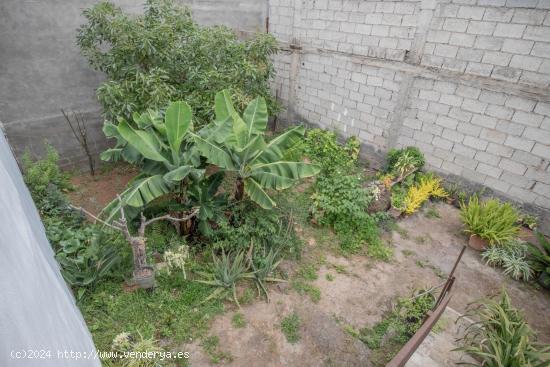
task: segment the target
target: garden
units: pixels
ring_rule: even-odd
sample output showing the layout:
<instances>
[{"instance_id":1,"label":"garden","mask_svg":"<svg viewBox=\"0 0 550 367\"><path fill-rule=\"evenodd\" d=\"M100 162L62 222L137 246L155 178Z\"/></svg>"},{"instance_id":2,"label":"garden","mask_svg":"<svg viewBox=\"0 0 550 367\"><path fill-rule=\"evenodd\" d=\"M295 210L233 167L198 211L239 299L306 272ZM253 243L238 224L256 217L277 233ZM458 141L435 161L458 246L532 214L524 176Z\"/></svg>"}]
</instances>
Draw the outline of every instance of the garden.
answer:
<instances>
[{"instance_id":1,"label":"garden","mask_svg":"<svg viewBox=\"0 0 550 367\"><path fill-rule=\"evenodd\" d=\"M105 74L107 80L96 90L106 118L102 131L113 144L101 154L101 163L87 172L64 172L58 167L59 154L49 145L44 160L23 159L24 178L37 207L64 278L71 289L99 351L183 351L189 358L178 360L104 358L105 366L246 366L385 366L418 330L431 309L463 246L469 246L458 266L450 307L432 331L434 340L451 340L440 350L449 366L460 361L482 366L548 366L550 359L550 318L546 317L550 301L550 241L537 228L537 219L505 201L465 189L426 169L423 152L414 146L390 150L381 168L371 168L358 139L341 137L335 132L300 124L274 129L273 119L282 110L269 86L274 73L271 57L278 51L275 39L266 33L241 41L228 28L197 26L188 10L168 1L148 0L143 16L131 16L106 1L83 11L87 22L78 30L77 43L92 68ZM436 360L437 342L430 352ZM467 326L457 328L457 320Z\"/></svg>"}]
</instances>

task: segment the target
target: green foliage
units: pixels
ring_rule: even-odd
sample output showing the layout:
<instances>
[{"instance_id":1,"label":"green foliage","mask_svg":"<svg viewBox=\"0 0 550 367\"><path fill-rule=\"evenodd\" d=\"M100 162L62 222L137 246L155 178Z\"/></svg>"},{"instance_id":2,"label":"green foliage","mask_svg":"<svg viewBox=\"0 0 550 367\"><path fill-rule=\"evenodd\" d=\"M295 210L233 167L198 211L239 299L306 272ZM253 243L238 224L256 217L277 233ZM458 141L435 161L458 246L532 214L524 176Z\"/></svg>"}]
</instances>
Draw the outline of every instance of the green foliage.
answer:
<instances>
[{"instance_id":1,"label":"green foliage","mask_svg":"<svg viewBox=\"0 0 550 367\"><path fill-rule=\"evenodd\" d=\"M355 137L349 138L344 145L338 143L337 135L331 131L320 129L312 129L307 131L305 139L303 143L303 151L306 156L321 167L322 175L332 174L336 171L343 172L348 172L354 169L356 165L360 148L359 140ZM299 142L299 147L303 142Z\"/></svg>"},{"instance_id":2,"label":"green foliage","mask_svg":"<svg viewBox=\"0 0 550 367\"><path fill-rule=\"evenodd\" d=\"M270 113L276 113L279 108L270 92L269 83L274 73L271 57L276 51L276 40L270 35L261 33L243 42L228 27L201 27L194 22L188 9L171 0L146 0L144 14L138 16L126 14L112 3L104 1L82 12L87 22L78 29L77 42L81 51L94 69L105 73L108 80L100 86L97 93L107 118L114 120L119 117L129 120L133 113L162 108L171 101L185 99L195 111L197 125L204 126L213 118L211 102L216 92L224 88L229 88L238 101L238 106L241 110L255 96L259 95L267 99Z\"/></svg>"},{"instance_id":3,"label":"green foliage","mask_svg":"<svg viewBox=\"0 0 550 367\"><path fill-rule=\"evenodd\" d=\"M125 272L125 266L128 259L127 247L119 234L105 233L99 228L87 223L79 216L69 210L68 201L63 191L71 188L66 174L62 173L58 166L59 155L51 145L46 145L47 154L45 159L34 162L30 159L30 155L26 153L23 158L24 180L41 215L45 228L47 237L51 245L65 281L73 288L78 299L82 299L84 295L95 287L101 279L112 277L115 269L120 275Z\"/></svg>"},{"instance_id":4,"label":"green foliage","mask_svg":"<svg viewBox=\"0 0 550 367\"><path fill-rule=\"evenodd\" d=\"M114 282L109 281L100 283L92 293L82 301L80 307L89 328L92 333L96 347L100 350L108 350L114 337L120 333L125 331L135 335L140 333L146 338L169 339L175 343L188 342L191 337L201 336L208 328L210 319L224 308L222 304L217 298L205 300L212 291L210 286L194 282L185 281L182 274L160 274L156 278L158 284L153 292L138 290L129 293L123 289L120 281Z\"/></svg>"},{"instance_id":5,"label":"green foliage","mask_svg":"<svg viewBox=\"0 0 550 367\"><path fill-rule=\"evenodd\" d=\"M368 244L368 251L378 258L388 259L392 255L382 244L380 240L376 217L367 213L366 209L375 197L372 190L363 187L360 176L349 176L337 174L321 175L315 185L315 192L312 196L311 212L314 218L319 224L333 227L341 242L341 247L344 252L354 253L363 248L364 244Z\"/></svg>"},{"instance_id":6,"label":"green foliage","mask_svg":"<svg viewBox=\"0 0 550 367\"><path fill-rule=\"evenodd\" d=\"M118 353L119 358L112 360L119 363L116 365L123 367L161 367L167 365L167 360L162 359L161 355L164 351L158 344L158 342L152 338L145 339L141 334L139 339L135 338L131 334L123 332L115 337L111 346L111 350ZM130 353L135 353L141 358L134 358L130 357Z\"/></svg>"},{"instance_id":7,"label":"green foliage","mask_svg":"<svg viewBox=\"0 0 550 367\"><path fill-rule=\"evenodd\" d=\"M288 342L292 344L297 343L301 338L300 332L299 328L300 328L301 321L299 317L296 313L292 313L284 318L283 319L280 324L281 330L285 336Z\"/></svg>"},{"instance_id":8,"label":"green foliage","mask_svg":"<svg viewBox=\"0 0 550 367\"><path fill-rule=\"evenodd\" d=\"M385 365L399 350L416 332L420 327L428 311L434 307L435 303L435 297L430 293L423 293L423 291L419 291L416 297L410 298L402 298L397 301L396 307L379 322L370 328L364 328L360 330L359 339L365 343L373 352L373 356L375 360L380 360L380 365Z\"/></svg>"},{"instance_id":9,"label":"green foliage","mask_svg":"<svg viewBox=\"0 0 550 367\"><path fill-rule=\"evenodd\" d=\"M477 235L491 244L501 244L513 240L517 235L520 227L517 225L518 213L514 207L508 203L502 203L496 199L490 199L481 203L477 195L472 195L467 204L462 201L460 215L463 222L467 227L465 231L469 233Z\"/></svg>"},{"instance_id":10,"label":"green foliage","mask_svg":"<svg viewBox=\"0 0 550 367\"><path fill-rule=\"evenodd\" d=\"M311 211L314 218L319 224L326 225L333 225L338 222L346 221L346 218L350 218L361 215L369 205L373 198L369 191L362 187L362 180L360 176L354 175L343 175L335 174L327 176L323 175L318 177L315 186L315 192L312 196L312 202Z\"/></svg>"},{"instance_id":11,"label":"green foliage","mask_svg":"<svg viewBox=\"0 0 550 367\"><path fill-rule=\"evenodd\" d=\"M539 346L536 342L536 335L525 321L521 312L513 307L507 294L504 290L498 299L485 299L470 304L466 313L463 317L473 318L479 321L468 326L462 341L463 345L459 350L466 352L479 360L481 365L489 367L505 366L509 367L532 366L547 366L550 361L550 346ZM469 364L473 366L478 364Z\"/></svg>"},{"instance_id":12,"label":"green foliage","mask_svg":"<svg viewBox=\"0 0 550 367\"><path fill-rule=\"evenodd\" d=\"M247 323L245 318L243 314L241 313L235 313L232 318L232 323L235 328L243 328L245 327Z\"/></svg>"},{"instance_id":13,"label":"green foliage","mask_svg":"<svg viewBox=\"0 0 550 367\"><path fill-rule=\"evenodd\" d=\"M216 94L215 103L216 118L213 124L206 127L193 137L197 148L210 164L216 165L226 172L234 172L237 176L235 191L235 200L241 201L245 194L253 201L265 209L272 209L276 204L266 191L267 189L282 190L289 188L298 180L316 175L319 171L318 166L302 162L281 161L287 149L303 136L305 128L298 126L289 130L267 142L265 140L268 116L265 98L257 98L249 103L241 116L235 109L229 91L225 90Z\"/></svg>"},{"instance_id":14,"label":"green foliage","mask_svg":"<svg viewBox=\"0 0 550 367\"><path fill-rule=\"evenodd\" d=\"M301 250L301 242L294 231L294 229L288 217L279 211L263 209L254 205L244 204L241 206L234 206L231 220L227 218L221 218L217 223L217 227L213 232L211 239L213 248L217 250L222 249L233 252L240 251L247 251L253 243L255 257L267 253L271 250L292 257L298 257Z\"/></svg>"},{"instance_id":15,"label":"green foliage","mask_svg":"<svg viewBox=\"0 0 550 367\"><path fill-rule=\"evenodd\" d=\"M423 167L425 163L425 160L423 155L419 149L415 147L407 147L403 149L392 149L388 152L387 157L387 172L390 172L400 177L404 177L406 174L419 169Z\"/></svg>"},{"instance_id":16,"label":"green foliage","mask_svg":"<svg viewBox=\"0 0 550 367\"><path fill-rule=\"evenodd\" d=\"M58 215L66 211L67 202L63 192L72 188L68 180L68 176L60 170L58 165L59 157L58 153L50 144L46 143L46 155L44 159L33 161L28 151L22 156L22 163L24 175L24 181L28 188L35 204L41 215Z\"/></svg>"},{"instance_id":17,"label":"green foliage","mask_svg":"<svg viewBox=\"0 0 550 367\"><path fill-rule=\"evenodd\" d=\"M150 110L140 115L134 113L133 117L135 128L121 118L118 126L107 122L104 126L104 131L107 136L117 140L116 146L102 153L101 158L105 160L115 160L121 157L132 164L138 164L141 168L141 172L131 182L126 190L120 194L120 199L113 200L104 210L107 222L113 219L119 214L121 206L132 210L127 215L138 212L142 208L153 201L167 195L172 194L177 196L184 209L193 206L194 202L186 202L186 196L182 194L190 186L199 182L202 178L205 171L201 164L200 156L193 146L188 135L192 129L192 113L188 104L184 102L173 102L167 108L163 118L159 112Z\"/></svg>"},{"instance_id":18,"label":"green foliage","mask_svg":"<svg viewBox=\"0 0 550 367\"><path fill-rule=\"evenodd\" d=\"M487 265L501 267L504 269L504 273L511 276L514 280L520 280L529 281L533 275L533 271L527 257L529 249L527 245L523 242L518 240L515 240L499 245L490 246L487 250L483 252L482 257L485 261Z\"/></svg>"},{"instance_id":19,"label":"green foliage","mask_svg":"<svg viewBox=\"0 0 550 367\"><path fill-rule=\"evenodd\" d=\"M543 285L548 288L550 285L550 243L542 233L537 231L536 233L539 243L539 247L533 244L529 244L530 263L534 271L541 274L541 280L544 281L546 280L548 283Z\"/></svg>"},{"instance_id":20,"label":"green foliage","mask_svg":"<svg viewBox=\"0 0 550 367\"><path fill-rule=\"evenodd\" d=\"M244 252L239 252L235 254L226 254L223 250L220 258L213 254L212 255L212 271L208 273L201 272L200 274L206 279L201 280L197 280L197 282L213 286L218 287L207 299L220 296L227 296L230 291L234 301L240 308L236 292L236 285L239 280L253 277L253 273L249 271L249 265L246 260Z\"/></svg>"},{"instance_id":21,"label":"green foliage","mask_svg":"<svg viewBox=\"0 0 550 367\"><path fill-rule=\"evenodd\" d=\"M405 202L406 200L408 190L402 185L394 185L391 190L391 206L396 209L403 211L405 210L406 206Z\"/></svg>"}]
</instances>

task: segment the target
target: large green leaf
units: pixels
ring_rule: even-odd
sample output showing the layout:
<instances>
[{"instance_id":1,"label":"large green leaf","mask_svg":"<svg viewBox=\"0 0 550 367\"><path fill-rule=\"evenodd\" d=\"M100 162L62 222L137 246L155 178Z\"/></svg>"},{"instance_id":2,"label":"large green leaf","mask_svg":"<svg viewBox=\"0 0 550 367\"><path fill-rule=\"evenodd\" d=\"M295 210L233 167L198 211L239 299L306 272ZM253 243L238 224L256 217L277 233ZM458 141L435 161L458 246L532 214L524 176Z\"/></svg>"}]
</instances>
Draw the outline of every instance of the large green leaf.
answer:
<instances>
[{"instance_id":1,"label":"large green leaf","mask_svg":"<svg viewBox=\"0 0 550 367\"><path fill-rule=\"evenodd\" d=\"M267 163L279 160L283 157L286 150L290 148L296 144L302 139L306 129L302 126L297 126L286 131L268 142L266 147L256 160L258 162Z\"/></svg>"},{"instance_id":2,"label":"large green leaf","mask_svg":"<svg viewBox=\"0 0 550 367\"><path fill-rule=\"evenodd\" d=\"M180 102L174 102L169 105L166 111L165 118L166 135L171 149L174 154L179 154L181 144L185 136L191 125L191 120L192 114L191 109L186 102L178 101Z\"/></svg>"},{"instance_id":3,"label":"large green leaf","mask_svg":"<svg viewBox=\"0 0 550 367\"><path fill-rule=\"evenodd\" d=\"M215 96L215 115L218 122L224 121L231 118L234 113L236 112L233 106L229 90L225 90L218 92Z\"/></svg>"},{"instance_id":4,"label":"large green leaf","mask_svg":"<svg viewBox=\"0 0 550 367\"><path fill-rule=\"evenodd\" d=\"M207 140L197 135L193 135L197 147L203 156L207 158L208 162L215 165L227 170L234 170L235 168L233 161L230 155L220 147L214 143Z\"/></svg>"},{"instance_id":5,"label":"large green leaf","mask_svg":"<svg viewBox=\"0 0 550 367\"><path fill-rule=\"evenodd\" d=\"M166 181L178 182L182 180L190 174L192 173L196 173L200 175L205 171L196 169L192 166L188 165L184 165L177 168L165 174L163 177Z\"/></svg>"},{"instance_id":6,"label":"large green leaf","mask_svg":"<svg viewBox=\"0 0 550 367\"><path fill-rule=\"evenodd\" d=\"M115 162L119 160L122 156L122 148L110 148L112 149L108 149L100 154L100 159L104 161L108 161Z\"/></svg>"},{"instance_id":7,"label":"large green leaf","mask_svg":"<svg viewBox=\"0 0 550 367\"><path fill-rule=\"evenodd\" d=\"M138 180L132 183L129 189L124 194L122 198L124 203L133 207L141 207L162 196L171 192L171 186L164 180L162 174L153 176Z\"/></svg>"},{"instance_id":8,"label":"large green leaf","mask_svg":"<svg viewBox=\"0 0 550 367\"><path fill-rule=\"evenodd\" d=\"M243 118L246 123L248 132L247 133L249 141L254 134L260 134L264 133L267 127L268 118L268 114L266 102L263 97L258 97L251 102L246 108L243 114Z\"/></svg>"},{"instance_id":9,"label":"large green leaf","mask_svg":"<svg viewBox=\"0 0 550 367\"><path fill-rule=\"evenodd\" d=\"M318 166L302 162L295 162L280 161L276 162L263 164L258 164L251 167L251 176L258 180L261 186L278 190L285 189L291 186L294 181L300 179L310 177L318 174L320 170Z\"/></svg>"},{"instance_id":10,"label":"large green leaf","mask_svg":"<svg viewBox=\"0 0 550 367\"><path fill-rule=\"evenodd\" d=\"M145 158L161 162L167 160L160 153L160 145L156 137L150 133L146 131L135 130L124 121L122 121L117 128L118 131L123 138Z\"/></svg>"},{"instance_id":11,"label":"large green leaf","mask_svg":"<svg viewBox=\"0 0 550 367\"><path fill-rule=\"evenodd\" d=\"M255 202L263 208L266 209L270 209L277 205L269 196L256 180L250 177L249 177L244 180L244 190L251 200Z\"/></svg>"},{"instance_id":12,"label":"large green leaf","mask_svg":"<svg viewBox=\"0 0 550 367\"><path fill-rule=\"evenodd\" d=\"M236 149L240 151L244 149L247 144L248 144L250 136L248 134L248 129L246 124L240 116L235 112L232 117L232 131L234 139L226 139L226 143L233 143Z\"/></svg>"}]
</instances>

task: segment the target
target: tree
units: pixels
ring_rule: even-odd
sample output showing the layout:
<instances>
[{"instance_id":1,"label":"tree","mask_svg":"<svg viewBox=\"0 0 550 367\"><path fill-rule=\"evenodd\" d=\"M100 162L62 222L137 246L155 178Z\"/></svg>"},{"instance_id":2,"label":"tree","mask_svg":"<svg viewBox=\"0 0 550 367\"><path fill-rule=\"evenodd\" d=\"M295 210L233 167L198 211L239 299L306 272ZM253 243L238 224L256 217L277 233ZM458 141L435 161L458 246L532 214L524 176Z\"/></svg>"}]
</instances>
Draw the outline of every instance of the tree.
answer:
<instances>
[{"instance_id":1,"label":"tree","mask_svg":"<svg viewBox=\"0 0 550 367\"><path fill-rule=\"evenodd\" d=\"M303 137L305 130L302 126L292 128L268 142L265 141L265 133L267 126L268 116L265 98L259 97L249 103L241 117L234 107L228 89L216 94L215 101L215 119L214 123L201 130L198 134L192 134L199 152L211 163L226 171L235 172L237 176L234 196L236 200L242 200L246 194L250 199L262 207L268 209L276 205L265 189L281 190L288 188L298 180L316 175L319 171L319 166L302 162L294 162L281 160L285 151Z\"/></svg>"}]
</instances>

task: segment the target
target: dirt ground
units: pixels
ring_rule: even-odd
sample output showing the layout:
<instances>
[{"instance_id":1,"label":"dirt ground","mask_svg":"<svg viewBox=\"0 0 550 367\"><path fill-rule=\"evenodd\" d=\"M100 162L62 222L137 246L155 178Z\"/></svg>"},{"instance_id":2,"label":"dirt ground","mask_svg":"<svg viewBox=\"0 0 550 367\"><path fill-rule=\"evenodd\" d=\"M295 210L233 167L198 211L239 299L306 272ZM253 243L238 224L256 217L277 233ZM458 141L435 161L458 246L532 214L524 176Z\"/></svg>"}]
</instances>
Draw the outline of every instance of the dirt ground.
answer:
<instances>
[{"instance_id":1,"label":"dirt ground","mask_svg":"<svg viewBox=\"0 0 550 367\"><path fill-rule=\"evenodd\" d=\"M92 213L97 214L120 193L125 189L128 182L138 173L135 169L126 165L116 165L104 167L92 177L89 173L81 173L71 177L71 183L75 186L75 190L69 193L69 200L76 206L81 206Z\"/></svg>"},{"instance_id":2,"label":"dirt ground","mask_svg":"<svg viewBox=\"0 0 550 367\"><path fill-rule=\"evenodd\" d=\"M312 284L321 290L320 302L315 303L286 286L270 286L271 303L259 300L243 306L241 312L248 323L242 328L233 327L231 320L238 308L219 316L214 320L209 335L219 337L218 352L226 356L224 366L367 366L370 352L364 345L344 330L350 326L357 330L366 326L373 326L391 306L392 301L399 297L410 296L415 289L435 286L444 281L462 247L467 244L467 238L463 233L457 209L445 203L431 204L430 215L427 208L414 215L398 221L399 228L388 238L396 253L391 263L375 262L363 256L345 258L328 253L316 252L323 260L317 278ZM536 289L533 285L514 281L497 270L484 265L478 252L468 248L457 270L451 308L462 313L468 303L479 298L497 293L503 288L507 289L515 305L524 311L527 320L538 333L540 342L550 343L550 320L546 312L550 306L550 292ZM302 321L300 328L301 340L295 344L288 343L280 328L281 319L295 311ZM210 366L217 365L200 345L200 340L182 347L191 354L189 362L193 366ZM441 365L454 365L459 356L450 352L451 344L448 353L439 352L444 360ZM310 252L317 245L313 239L305 239ZM452 328L454 320L450 321L447 329Z\"/></svg>"}]
</instances>

